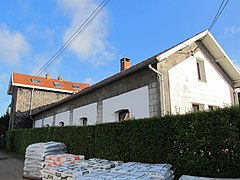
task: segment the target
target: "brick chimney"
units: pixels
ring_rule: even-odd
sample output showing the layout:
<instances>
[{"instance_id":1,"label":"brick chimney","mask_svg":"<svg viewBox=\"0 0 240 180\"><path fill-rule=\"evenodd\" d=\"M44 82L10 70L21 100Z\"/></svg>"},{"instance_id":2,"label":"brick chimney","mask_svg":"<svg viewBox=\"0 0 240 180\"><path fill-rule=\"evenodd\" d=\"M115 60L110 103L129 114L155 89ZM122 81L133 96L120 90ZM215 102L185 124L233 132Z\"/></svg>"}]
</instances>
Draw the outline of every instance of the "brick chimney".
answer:
<instances>
[{"instance_id":1,"label":"brick chimney","mask_svg":"<svg viewBox=\"0 0 240 180\"><path fill-rule=\"evenodd\" d=\"M130 59L125 57L121 59L120 60L120 71L122 71L128 69L130 66Z\"/></svg>"},{"instance_id":2,"label":"brick chimney","mask_svg":"<svg viewBox=\"0 0 240 180\"><path fill-rule=\"evenodd\" d=\"M58 78L59 81L62 81L62 77L60 75Z\"/></svg>"},{"instance_id":3,"label":"brick chimney","mask_svg":"<svg viewBox=\"0 0 240 180\"><path fill-rule=\"evenodd\" d=\"M46 75L46 79L51 79L51 76L48 72Z\"/></svg>"}]
</instances>

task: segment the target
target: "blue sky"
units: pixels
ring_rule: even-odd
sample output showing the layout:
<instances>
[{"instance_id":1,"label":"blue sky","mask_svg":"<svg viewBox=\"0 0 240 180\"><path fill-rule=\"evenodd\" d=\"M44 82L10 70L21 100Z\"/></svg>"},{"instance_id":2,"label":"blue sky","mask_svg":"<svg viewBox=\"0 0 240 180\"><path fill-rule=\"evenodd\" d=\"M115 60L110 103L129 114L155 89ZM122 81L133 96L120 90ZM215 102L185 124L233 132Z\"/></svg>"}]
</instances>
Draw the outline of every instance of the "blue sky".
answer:
<instances>
[{"instance_id":1,"label":"blue sky","mask_svg":"<svg viewBox=\"0 0 240 180\"><path fill-rule=\"evenodd\" d=\"M131 63L135 64L160 52L200 32L208 28L214 17L222 0L170 0L166 1L160 0L111 0L101 13L63 54L60 58L48 71L43 73L43 77L47 72L51 74L54 79L60 75L66 80L93 84L118 72L119 70L119 59L123 57L127 57L131 58ZM95 0L2 0L0 8L0 115L4 114L11 100L7 94L7 89L11 73L16 72L34 75L59 49L69 37L83 22L91 13L101 1ZM213 35L236 65L240 64L240 0L230 0L227 6L219 19L211 31Z\"/></svg>"}]
</instances>

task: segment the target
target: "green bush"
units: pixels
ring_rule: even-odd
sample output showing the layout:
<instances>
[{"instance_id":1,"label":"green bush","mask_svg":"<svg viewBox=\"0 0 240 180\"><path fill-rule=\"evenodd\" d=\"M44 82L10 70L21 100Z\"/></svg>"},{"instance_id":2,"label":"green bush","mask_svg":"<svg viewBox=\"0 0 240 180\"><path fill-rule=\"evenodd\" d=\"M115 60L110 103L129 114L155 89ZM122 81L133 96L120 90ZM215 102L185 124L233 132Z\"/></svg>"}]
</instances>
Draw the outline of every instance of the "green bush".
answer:
<instances>
[{"instance_id":1,"label":"green bush","mask_svg":"<svg viewBox=\"0 0 240 180\"><path fill-rule=\"evenodd\" d=\"M27 145L37 142L58 141L64 142L67 146L70 153L77 154L82 154L89 158L95 157L113 160L133 161L153 163L169 163L173 165L176 177L185 174L199 176L236 178L240 176L240 107L237 106L208 112L197 112L184 115L168 115L164 117L159 117L114 123L99 124L94 126L76 127L56 127L29 129L8 131L7 136L7 149L23 156Z\"/></svg>"}]
</instances>

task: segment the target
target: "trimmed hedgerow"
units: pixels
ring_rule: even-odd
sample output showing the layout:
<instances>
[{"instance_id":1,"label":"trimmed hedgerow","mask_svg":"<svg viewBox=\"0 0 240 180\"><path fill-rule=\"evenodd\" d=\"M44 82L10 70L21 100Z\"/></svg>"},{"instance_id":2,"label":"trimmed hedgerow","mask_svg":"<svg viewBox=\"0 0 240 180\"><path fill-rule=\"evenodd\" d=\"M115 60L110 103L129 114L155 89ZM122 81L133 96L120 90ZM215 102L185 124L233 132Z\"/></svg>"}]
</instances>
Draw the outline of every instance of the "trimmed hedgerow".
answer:
<instances>
[{"instance_id":1,"label":"trimmed hedgerow","mask_svg":"<svg viewBox=\"0 0 240 180\"><path fill-rule=\"evenodd\" d=\"M78 126L66 127L54 127L30 129L7 131L7 150L24 155L26 147L30 144L38 142L57 141L63 142L67 145L69 153L78 154L83 154L88 158L96 157L114 160L133 161L153 163L169 163L173 165L177 177L183 174L188 174L197 176L220 177L226 177L233 178L240 177L240 107L236 106L234 107L226 108L208 112L197 112L184 115L168 115L163 117L159 117L136 120L114 123L99 124L94 126L76 127Z\"/></svg>"}]
</instances>

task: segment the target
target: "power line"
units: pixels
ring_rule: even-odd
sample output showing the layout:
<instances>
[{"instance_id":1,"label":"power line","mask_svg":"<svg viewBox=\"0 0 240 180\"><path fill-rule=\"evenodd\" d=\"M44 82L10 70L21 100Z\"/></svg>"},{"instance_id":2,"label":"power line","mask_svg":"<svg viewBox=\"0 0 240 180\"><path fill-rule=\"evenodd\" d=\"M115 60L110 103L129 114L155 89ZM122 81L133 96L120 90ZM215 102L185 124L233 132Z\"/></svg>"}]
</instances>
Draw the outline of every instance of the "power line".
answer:
<instances>
[{"instance_id":1,"label":"power line","mask_svg":"<svg viewBox=\"0 0 240 180\"><path fill-rule=\"evenodd\" d=\"M62 46L47 62L34 76L41 76L41 75L43 72L48 70L59 58L63 53L72 43L90 24L97 16L109 2L111 0L103 0L97 7L83 23L70 37ZM0 99L0 103L7 102L11 98L7 99L6 98L1 101ZM30 81L27 82L30 83Z\"/></svg>"},{"instance_id":2,"label":"power line","mask_svg":"<svg viewBox=\"0 0 240 180\"><path fill-rule=\"evenodd\" d=\"M53 57L49 59L49 61L34 75L36 76L40 76L43 72L48 70L59 58L63 53L65 49L67 49L72 43L87 27L97 16L103 9L103 7L105 7L110 0L103 0L91 14L83 23L72 35L63 45L54 55Z\"/></svg>"},{"instance_id":3,"label":"power line","mask_svg":"<svg viewBox=\"0 0 240 180\"><path fill-rule=\"evenodd\" d=\"M219 8L218 9L218 10L213 20L208 29L209 32L213 27L219 18L225 8L229 1L230 0L224 1L226 0L223 0Z\"/></svg>"}]
</instances>

